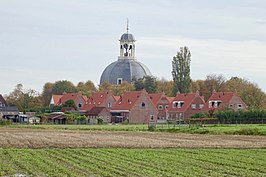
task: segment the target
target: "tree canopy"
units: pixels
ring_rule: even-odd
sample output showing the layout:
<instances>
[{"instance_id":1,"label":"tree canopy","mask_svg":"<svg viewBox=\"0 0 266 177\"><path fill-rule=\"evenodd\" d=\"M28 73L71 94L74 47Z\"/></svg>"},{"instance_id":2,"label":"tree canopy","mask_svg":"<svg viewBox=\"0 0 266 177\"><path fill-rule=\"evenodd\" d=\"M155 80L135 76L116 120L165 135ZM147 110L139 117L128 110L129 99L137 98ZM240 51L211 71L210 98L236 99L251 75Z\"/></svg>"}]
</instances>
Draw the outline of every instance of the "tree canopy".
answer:
<instances>
[{"instance_id":1,"label":"tree canopy","mask_svg":"<svg viewBox=\"0 0 266 177\"><path fill-rule=\"evenodd\" d=\"M66 80L62 80L60 81L56 81L52 89L52 93L55 94L63 94L64 92L69 93L77 93L78 91L78 90L72 82Z\"/></svg>"},{"instance_id":2,"label":"tree canopy","mask_svg":"<svg viewBox=\"0 0 266 177\"><path fill-rule=\"evenodd\" d=\"M181 47L179 52L177 52L177 55L173 57L172 66L172 73L174 84L173 92L174 96L177 92L183 93L187 93L191 92L191 83L192 81L190 77L190 70L191 54L189 49L185 46L186 47Z\"/></svg>"}]
</instances>

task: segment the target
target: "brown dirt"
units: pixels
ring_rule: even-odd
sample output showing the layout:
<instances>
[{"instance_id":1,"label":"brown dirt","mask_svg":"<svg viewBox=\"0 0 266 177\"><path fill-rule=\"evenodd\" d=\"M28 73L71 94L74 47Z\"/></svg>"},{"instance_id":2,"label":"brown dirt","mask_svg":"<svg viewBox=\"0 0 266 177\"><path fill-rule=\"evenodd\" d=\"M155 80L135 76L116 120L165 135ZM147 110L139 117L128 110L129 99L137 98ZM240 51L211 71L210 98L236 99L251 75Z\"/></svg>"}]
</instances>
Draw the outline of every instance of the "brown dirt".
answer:
<instances>
[{"instance_id":1,"label":"brown dirt","mask_svg":"<svg viewBox=\"0 0 266 177\"><path fill-rule=\"evenodd\" d=\"M136 132L114 131L91 131L69 130L42 129L0 128L0 147L5 148L9 147L24 148L68 148L91 147L138 148L168 148L172 147L191 148L266 148L266 136L261 136L225 135L210 135L188 134L167 133L159 132Z\"/></svg>"}]
</instances>

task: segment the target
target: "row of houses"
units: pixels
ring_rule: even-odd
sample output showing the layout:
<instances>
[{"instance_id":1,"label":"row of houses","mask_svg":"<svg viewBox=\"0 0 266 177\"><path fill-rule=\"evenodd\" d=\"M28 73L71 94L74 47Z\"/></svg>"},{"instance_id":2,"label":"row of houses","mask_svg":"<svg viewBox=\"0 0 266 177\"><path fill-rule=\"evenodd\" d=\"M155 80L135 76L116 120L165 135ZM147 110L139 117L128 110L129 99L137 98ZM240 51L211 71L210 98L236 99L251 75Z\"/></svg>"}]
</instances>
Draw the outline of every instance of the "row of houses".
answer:
<instances>
[{"instance_id":1,"label":"row of houses","mask_svg":"<svg viewBox=\"0 0 266 177\"><path fill-rule=\"evenodd\" d=\"M213 92L212 96L206 101L204 99L198 92L185 94L179 93L174 97L168 97L163 93L149 94L144 90L140 91L133 91L125 92L120 96L115 96L108 92L95 92L88 98L80 93L65 93L62 95L52 95L50 105L63 105L68 100L73 100L80 114L86 115L90 119L101 119L104 123L109 123L113 122L118 123L124 122L133 123L147 123L154 122L163 123L169 121L186 121L193 114L201 112L211 112L227 108L238 110L247 108L246 104L242 100L236 93L230 92Z\"/></svg>"}]
</instances>

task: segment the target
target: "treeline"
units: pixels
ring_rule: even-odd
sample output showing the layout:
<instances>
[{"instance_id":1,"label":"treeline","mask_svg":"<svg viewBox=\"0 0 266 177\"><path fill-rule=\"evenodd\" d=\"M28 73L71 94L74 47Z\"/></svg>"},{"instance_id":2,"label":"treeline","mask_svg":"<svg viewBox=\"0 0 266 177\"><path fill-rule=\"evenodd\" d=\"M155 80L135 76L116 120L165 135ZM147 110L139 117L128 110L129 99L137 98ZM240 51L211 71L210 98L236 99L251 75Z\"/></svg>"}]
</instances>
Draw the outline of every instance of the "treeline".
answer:
<instances>
[{"instance_id":1,"label":"treeline","mask_svg":"<svg viewBox=\"0 0 266 177\"><path fill-rule=\"evenodd\" d=\"M24 89L22 84L18 84L13 91L9 94L4 96L9 104L18 106L20 111L26 111L43 110L49 105L51 98L52 94L75 93L80 92L85 95L89 97L93 92L102 91L111 91L115 95L121 95L125 91L130 91L146 89L147 93L159 93L164 92L168 96L172 97L176 95L174 87L174 82L163 79L157 79L149 76L142 79L137 80L132 84L124 82L120 85L112 85L106 82L96 87L94 83L90 80L86 82L80 82L76 85L69 81L65 80L57 81L53 83L49 82L45 83L43 87L42 93L38 93L32 89ZM218 92L224 92L229 91L236 92L249 107L249 108L253 108L266 109L266 94L255 84L245 79L236 77L226 80L224 76L220 75L213 75L207 75L205 80L196 80L192 81L191 88L192 92L199 91L200 95L204 96L205 100L209 99L214 89Z\"/></svg>"},{"instance_id":2,"label":"treeline","mask_svg":"<svg viewBox=\"0 0 266 177\"><path fill-rule=\"evenodd\" d=\"M213 113L209 112L202 113L198 113L190 117L193 118L194 118L194 120L198 118L216 118L216 120L212 120L213 123L230 124L254 124L252 123L260 124L264 124L266 121L266 110L264 109L257 109L253 108L253 109L235 111L231 109L223 110Z\"/></svg>"}]
</instances>

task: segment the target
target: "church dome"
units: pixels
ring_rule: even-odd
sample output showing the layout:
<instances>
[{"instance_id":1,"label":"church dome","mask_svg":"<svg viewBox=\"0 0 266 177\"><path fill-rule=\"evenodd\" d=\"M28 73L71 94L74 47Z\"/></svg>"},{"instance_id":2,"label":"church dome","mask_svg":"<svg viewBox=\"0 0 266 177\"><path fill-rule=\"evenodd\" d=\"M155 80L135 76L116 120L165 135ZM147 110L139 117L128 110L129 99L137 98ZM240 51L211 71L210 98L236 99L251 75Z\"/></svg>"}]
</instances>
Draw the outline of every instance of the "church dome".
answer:
<instances>
[{"instance_id":1,"label":"church dome","mask_svg":"<svg viewBox=\"0 0 266 177\"><path fill-rule=\"evenodd\" d=\"M122 35L119 41L120 41L119 48L120 54L117 61L113 62L105 68L101 76L100 80L100 84L101 86L104 82L108 82L112 84L116 84L118 85L122 83L124 81L126 81L131 84L133 80L141 79L146 76L151 76L151 72L149 70L145 65L140 62L137 61L135 55L135 48L136 50L135 41L136 41L133 35L128 32L128 22L127 25L127 32L123 34Z\"/></svg>"},{"instance_id":2,"label":"church dome","mask_svg":"<svg viewBox=\"0 0 266 177\"><path fill-rule=\"evenodd\" d=\"M127 33L125 33L121 36L120 41L131 41L131 42L135 41L135 39L133 35L134 34Z\"/></svg>"},{"instance_id":3,"label":"church dome","mask_svg":"<svg viewBox=\"0 0 266 177\"><path fill-rule=\"evenodd\" d=\"M107 81L112 84L121 84L123 80L124 81L127 81L128 83L132 83L132 80L137 79L135 80L143 78L145 76L151 76L151 73L147 67L143 64L135 60L119 60L112 63L108 66L106 67L101 76L100 83L101 84L102 84L106 81Z\"/></svg>"}]
</instances>

